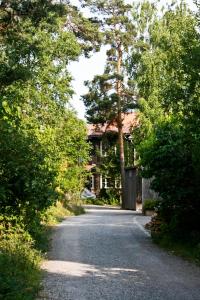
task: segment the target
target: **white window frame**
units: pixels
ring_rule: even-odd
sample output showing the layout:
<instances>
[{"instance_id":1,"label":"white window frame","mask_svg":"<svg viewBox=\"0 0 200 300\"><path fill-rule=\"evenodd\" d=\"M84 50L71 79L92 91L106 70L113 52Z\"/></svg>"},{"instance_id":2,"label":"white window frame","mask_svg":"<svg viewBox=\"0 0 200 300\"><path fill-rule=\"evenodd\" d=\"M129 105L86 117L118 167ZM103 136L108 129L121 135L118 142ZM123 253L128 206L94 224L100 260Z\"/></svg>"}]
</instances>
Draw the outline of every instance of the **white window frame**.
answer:
<instances>
[{"instance_id":1,"label":"white window frame","mask_svg":"<svg viewBox=\"0 0 200 300\"><path fill-rule=\"evenodd\" d=\"M102 173L100 176L100 189L102 189Z\"/></svg>"},{"instance_id":2,"label":"white window frame","mask_svg":"<svg viewBox=\"0 0 200 300\"><path fill-rule=\"evenodd\" d=\"M103 178L104 182L104 188L107 189L108 187L108 181L107 177L105 177Z\"/></svg>"},{"instance_id":3,"label":"white window frame","mask_svg":"<svg viewBox=\"0 0 200 300\"><path fill-rule=\"evenodd\" d=\"M109 188L108 185L108 181L107 177L106 177L101 174L100 177L100 189L104 189L102 188L108 189Z\"/></svg>"},{"instance_id":4,"label":"white window frame","mask_svg":"<svg viewBox=\"0 0 200 300\"><path fill-rule=\"evenodd\" d=\"M102 157L106 157L107 155L107 151L104 151L103 153L103 142L101 139L100 144L100 156Z\"/></svg>"},{"instance_id":5,"label":"white window frame","mask_svg":"<svg viewBox=\"0 0 200 300\"><path fill-rule=\"evenodd\" d=\"M90 183L91 188L93 191L95 187L94 184L94 175L91 175L91 176L90 180L91 178Z\"/></svg>"}]
</instances>

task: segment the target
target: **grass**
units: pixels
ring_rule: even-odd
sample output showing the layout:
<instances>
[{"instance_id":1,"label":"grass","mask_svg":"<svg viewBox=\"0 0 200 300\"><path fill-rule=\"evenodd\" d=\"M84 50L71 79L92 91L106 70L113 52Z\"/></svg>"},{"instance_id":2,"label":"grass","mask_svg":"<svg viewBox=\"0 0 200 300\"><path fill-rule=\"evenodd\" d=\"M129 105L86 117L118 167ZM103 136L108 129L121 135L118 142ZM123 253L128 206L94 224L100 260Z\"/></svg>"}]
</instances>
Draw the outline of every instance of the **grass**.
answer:
<instances>
[{"instance_id":1,"label":"grass","mask_svg":"<svg viewBox=\"0 0 200 300\"><path fill-rule=\"evenodd\" d=\"M0 287L0 299L5 300L30 300L35 299L37 293L41 278L40 263L42 257L40 252L34 248L34 244L32 239L25 233L14 233L1 240L0 245Z\"/></svg>"},{"instance_id":2,"label":"grass","mask_svg":"<svg viewBox=\"0 0 200 300\"><path fill-rule=\"evenodd\" d=\"M51 230L52 226L60 222L68 216L77 215L84 213L84 209L76 205L70 205L64 206L61 202L57 202L56 205L49 208L37 219L32 220L28 227L28 228L22 224L13 225L13 227L7 226L2 222L0 225L0 300L32 300L36 299L40 286L42 275L40 268L40 264L44 256L44 253L48 251L48 241L51 234Z\"/></svg>"},{"instance_id":3,"label":"grass","mask_svg":"<svg viewBox=\"0 0 200 300\"><path fill-rule=\"evenodd\" d=\"M55 205L47 209L43 216L43 223L47 226L51 226L56 224L60 222L69 216L76 216L84 213L85 212L83 207L78 205L71 204L67 204L65 205L61 202L58 201Z\"/></svg>"},{"instance_id":4,"label":"grass","mask_svg":"<svg viewBox=\"0 0 200 300\"><path fill-rule=\"evenodd\" d=\"M151 221L144 226L150 230L153 242L160 246L162 248L166 250L175 255L179 256L200 266L200 233L198 229L187 229L187 227L175 226L171 222L171 224L166 223L163 218L158 213L151 218Z\"/></svg>"},{"instance_id":5,"label":"grass","mask_svg":"<svg viewBox=\"0 0 200 300\"><path fill-rule=\"evenodd\" d=\"M45 212L42 217L42 223L46 226L51 226L56 224L62 221L63 220L68 216L70 216L74 215L73 210L71 210L67 207L62 204L62 203L58 201L56 204L56 205L49 207Z\"/></svg>"},{"instance_id":6,"label":"grass","mask_svg":"<svg viewBox=\"0 0 200 300\"><path fill-rule=\"evenodd\" d=\"M84 214L85 212L84 208L82 206L72 205L73 206L68 206L68 209L72 214L73 215L77 216L81 214Z\"/></svg>"},{"instance_id":7,"label":"grass","mask_svg":"<svg viewBox=\"0 0 200 300\"><path fill-rule=\"evenodd\" d=\"M200 266L200 243L194 241L190 239L186 241L182 240L175 240L170 237L171 236L165 235L159 237L152 235L153 241L162 248L168 251L173 254L181 257Z\"/></svg>"},{"instance_id":8,"label":"grass","mask_svg":"<svg viewBox=\"0 0 200 300\"><path fill-rule=\"evenodd\" d=\"M155 210L155 208L160 202L159 200L153 199L148 199L146 200L145 201L143 207L143 212L144 214L146 210Z\"/></svg>"},{"instance_id":9,"label":"grass","mask_svg":"<svg viewBox=\"0 0 200 300\"><path fill-rule=\"evenodd\" d=\"M83 200L84 204L99 205L103 205L101 206L105 205L118 206L120 205L120 201L117 199L112 198L112 199L99 198L95 198L95 199L90 198L88 199Z\"/></svg>"}]
</instances>

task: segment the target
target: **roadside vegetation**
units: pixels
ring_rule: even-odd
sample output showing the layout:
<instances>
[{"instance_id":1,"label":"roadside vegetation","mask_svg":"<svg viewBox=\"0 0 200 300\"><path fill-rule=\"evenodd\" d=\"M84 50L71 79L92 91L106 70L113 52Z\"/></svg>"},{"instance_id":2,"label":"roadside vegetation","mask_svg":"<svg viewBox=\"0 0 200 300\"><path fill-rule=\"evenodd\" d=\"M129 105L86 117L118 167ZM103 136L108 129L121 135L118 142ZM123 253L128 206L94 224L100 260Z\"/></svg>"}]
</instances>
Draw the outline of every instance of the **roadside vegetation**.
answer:
<instances>
[{"instance_id":1,"label":"roadside vegetation","mask_svg":"<svg viewBox=\"0 0 200 300\"><path fill-rule=\"evenodd\" d=\"M1 0L0 5L1 30L0 37L0 233L0 299L9 300L25 300L34 299L39 286L41 276L39 266L42 255L48 250L48 225L53 224L69 214L84 212L76 205L84 186L87 175L85 166L89 157L89 147L85 122L78 119L70 107L69 101L74 92L71 86L71 75L68 71L68 64L83 55L89 56L92 51L99 51L101 44L110 45L104 74L87 83L90 92L83 97L87 109L88 119L93 122L117 121L120 145L117 151L122 154L117 162L109 161L110 167L114 170L118 164L117 174L121 174L123 187L124 165L124 153L122 135L122 115L134 107L138 112L139 125L133 132L132 146L137 150L137 163L143 177L152 178L152 187L162 199L157 207L157 229L151 228L154 241L173 249L180 246L198 260L200 256L200 117L200 50L199 17L200 5L197 0L198 14L191 13L183 1L178 2L174 1L158 12L158 5L145 1L133 6L125 5L123 1L81 1L91 12L105 16L104 23L102 19L83 17L79 10L65 1L37 0ZM107 204L118 204L119 196L103 194L98 201ZM103 171L108 172L106 159ZM111 16L114 9L118 17Z\"/></svg>"},{"instance_id":2,"label":"roadside vegetation","mask_svg":"<svg viewBox=\"0 0 200 300\"><path fill-rule=\"evenodd\" d=\"M162 248L166 250L170 253L181 257L196 264L200 266L200 243L198 243L199 239L199 236L194 235L194 236L190 235L189 237L187 236L180 238L179 237L176 241L175 239L172 235L167 232L162 232L161 236L157 235L156 236L152 230L152 240Z\"/></svg>"},{"instance_id":3,"label":"roadside vegetation","mask_svg":"<svg viewBox=\"0 0 200 300\"><path fill-rule=\"evenodd\" d=\"M114 189L101 189L101 190L97 198L91 197L89 197L85 199L83 199L83 203L86 204L103 205L119 206L120 204L120 191L113 188Z\"/></svg>"},{"instance_id":4,"label":"roadside vegetation","mask_svg":"<svg viewBox=\"0 0 200 300\"><path fill-rule=\"evenodd\" d=\"M58 201L56 204L50 207L36 219L27 226L21 217L13 216L1 216L0 221L0 268L1 272L0 281L0 299L10 300L8 299L24 300L35 299L39 290L42 277L42 273L40 269L40 264L49 248L49 240L51 233L51 227L64 219L68 216L77 215L85 212L82 207L75 204L71 204L67 203L66 205Z\"/></svg>"},{"instance_id":5,"label":"roadside vegetation","mask_svg":"<svg viewBox=\"0 0 200 300\"><path fill-rule=\"evenodd\" d=\"M40 284L40 262L48 246L48 227L69 214L77 214L84 211L77 207L77 200L84 185L86 175L85 168L88 158L87 132L85 123L77 118L76 114L70 109L69 101L73 93L71 86L71 76L68 70L68 64L83 54L88 56L90 51L96 48L98 39L97 26L92 24L86 19L73 7L63 1L37 0L2 0L0 4L0 16L1 20L0 45L1 49L0 56L0 299L7 300L25 300L34 299Z\"/></svg>"},{"instance_id":6,"label":"roadside vegetation","mask_svg":"<svg viewBox=\"0 0 200 300\"><path fill-rule=\"evenodd\" d=\"M160 201L155 199L146 199L145 202L142 207L142 211L144 215L145 215L147 211L150 211L155 212L157 210L157 206L158 206Z\"/></svg>"},{"instance_id":7,"label":"roadside vegetation","mask_svg":"<svg viewBox=\"0 0 200 300\"><path fill-rule=\"evenodd\" d=\"M143 42L142 47L133 50L131 62L129 66L130 74L135 80L137 87L140 126L133 131L133 138L139 158L138 164L142 167L142 176L152 179L152 187L158 194L162 200L157 207L157 216L153 220L151 228L153 239L158 243L178 253L192 257L198 261L200 257L200 163L199 157L200 143L200 95L199 82L200 66L198 62L200 57L199 13L196 15L189 10L183 0L179 5L176 1L169 7L164 9L162 15L158 14L156 7L146 3L141 8L141 21L144 15L148 18L148 27L143 28L146 35L141 33L140 37Z\"/></svg>"}]
</instances>

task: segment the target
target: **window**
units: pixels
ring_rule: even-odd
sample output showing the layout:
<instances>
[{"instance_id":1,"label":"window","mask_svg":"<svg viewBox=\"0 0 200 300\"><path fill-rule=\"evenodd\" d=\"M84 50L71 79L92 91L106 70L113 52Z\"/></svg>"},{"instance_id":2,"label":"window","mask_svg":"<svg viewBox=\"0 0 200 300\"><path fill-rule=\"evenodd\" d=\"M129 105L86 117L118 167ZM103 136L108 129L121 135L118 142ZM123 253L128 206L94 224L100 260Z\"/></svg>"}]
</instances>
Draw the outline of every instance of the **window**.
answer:
<instances>
[{"instance_id":1,"label":"window","mask_svg":"<svg viewBox=\"0 0 200 300\"><path fill-rule=\"evenodd\" d=\"M106 177L104 175L102 178L102 188L103 188L107 189L108 187L108 181Z\"/></svg>"},{"instance_id":2,"label":"window","mask_svg":"<svg viewBox=\"0 0 200 300\"><path fill-rule=\"evenodd\" d=\"M115 180L112 178L104 176L106 175L101 175L100 180L100 189L105 188L103 189L107 189L110 188L115 187Z\"/></svg>"},{"instance_id":3,"label":"window","mask_svg":"<svg viewBox=\"0 0 200 300\"><path fill-rule=\"evenodd\" d=\"M120 178L116 178L118 179L115 179L115 188L121 188L121 182Z\"/></svg>"},{"instance_id":4,"label":"window","mask_svg":"<svg viewBox=\"0 0 200 300\"><path fill-rule=\"evenodd\" d=\"M100 155L106 157L107 155L107 148L108 150L106 143L102 141L100 141Z\"/></svg>"},{"instance_id":5,"label":"window","mask_svg":"<svg viewBox=\"0 0 200 300\"><path fill-rule=\"evenodd\" d=\"M94 190L95 186L94 185L94 176L93 174L90 178L90 189L93 190Z\"/></svg>"},{"instance_id":6,"label":"window","mask_svg":"<svg viewBox=\"0 0 200 300\"><path fill-rule=\"evenodd\" d=\"M105 190L108 186L107 179L104 175L100 175L100 189L104 188Z\"/></svg>"}]
</instances>

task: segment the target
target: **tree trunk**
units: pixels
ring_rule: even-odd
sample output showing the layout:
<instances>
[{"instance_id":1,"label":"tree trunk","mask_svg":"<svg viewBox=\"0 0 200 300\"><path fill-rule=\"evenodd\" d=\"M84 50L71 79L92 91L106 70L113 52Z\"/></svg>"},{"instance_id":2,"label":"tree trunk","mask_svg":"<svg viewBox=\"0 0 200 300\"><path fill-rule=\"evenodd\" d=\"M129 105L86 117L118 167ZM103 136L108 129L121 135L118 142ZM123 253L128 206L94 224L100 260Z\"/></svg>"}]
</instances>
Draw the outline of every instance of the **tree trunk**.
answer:
<instances>
[{"instance_id":1,"label":"tree trunk","mask_svg":"<svg viewBox=\"0 0 200 300\"><path fill-rule=\"evenodd\" d=\"M121 80L119 76L119 78L117 78L116 87L116 92L118 96L118 115L117 120L118 134L120 153L120 164L121 184L121 194L122 204L122 208L125 208L125 167L124 150L124 146L123 127L123 122L121 106L121 100L122 82ZM122 53L121 44L119 44L117 50L118 54L117 65L117 73L120 77L121 73L122 55Z\"/></svg>"},{"instance_id":2,"label":"tree trunk","mask_svg":"<svg viewBox=\"0 0 200 300\"><path fill-rule=\"evenodd\" d=\"M123 126L122 125L118 125L118 136L119 140L120 156L120 165L121 183L121 194L122 204L122 208L125 208L125 167L124 150L124 144L123 129L122 131ZM121 122L118 122L122 124L122 117L120 112L119 117L120 120L121 118Z\"/></svg>"}]
</instances>

